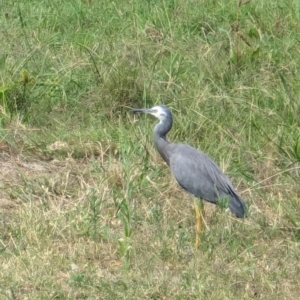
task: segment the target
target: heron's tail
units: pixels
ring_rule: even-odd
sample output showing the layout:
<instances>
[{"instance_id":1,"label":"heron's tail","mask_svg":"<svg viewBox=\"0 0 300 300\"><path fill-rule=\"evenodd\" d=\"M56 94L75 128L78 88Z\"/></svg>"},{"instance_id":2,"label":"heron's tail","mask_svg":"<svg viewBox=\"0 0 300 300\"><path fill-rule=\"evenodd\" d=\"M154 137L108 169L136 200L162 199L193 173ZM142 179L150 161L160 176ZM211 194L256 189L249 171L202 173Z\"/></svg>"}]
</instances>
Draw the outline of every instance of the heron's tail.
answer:
<instances>
[{"instance_id":1,"label":"heron's tail","mask_svg":"<svg viewBox=\"0 0 300 300\"><path fill-rule=\"evenodd\" d=\"M231 197L230 198L229 206L230 210L235 216L239 218L243 218L247 216L247 207L243 200L235 193L232 193Z\"/></svg>"}]
</instances>

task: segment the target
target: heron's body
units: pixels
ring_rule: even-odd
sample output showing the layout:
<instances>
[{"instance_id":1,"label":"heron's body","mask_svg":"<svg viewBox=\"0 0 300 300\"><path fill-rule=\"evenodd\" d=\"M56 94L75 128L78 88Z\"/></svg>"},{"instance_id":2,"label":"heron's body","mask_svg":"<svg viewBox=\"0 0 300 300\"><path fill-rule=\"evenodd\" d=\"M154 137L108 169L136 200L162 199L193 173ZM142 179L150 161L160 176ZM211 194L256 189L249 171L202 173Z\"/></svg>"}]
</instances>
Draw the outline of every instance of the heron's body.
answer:
<instances>
[{"instance_id":1,"label":"heron's body","mask_svg":"<svg viewBox=\"0 0 300 300\"><path fill-rule=\"evenodd\" d=\"M174 144L170 143L167 147L170 151L169 161L166 161L170 167L173 175L181 187L190 193L207 201L216 204L220 198L221 199L228 198L230 210L238 217L243 217L245 213L245 206L241 198L237 194L228 178L220 169L214 161L209 158L206 154L196 149L184 144Z\"/></svg>"},{"instance_id":2,"label":"heron's body","mask_svg":"<svg viewBox=\"0 0 300 300\"><path fill-rule=\"evenodd\" d=\"M181 187L190 193L207 201L212 203L217 204L219 199L227 198L231 212L240 218L246 216L246 206L242 199L239 197L227 176L225 175L214 161L204 153L186 144L177 144L171 143L166 139L166 135L172 127L173 120L170 110L165 106L157 106L150 109L134 109L135 112L142 112L152 114L160 120L156 125L154 129L154 140L157 150L165 161L169 166L173 175Z\"/></svg>"}]
</instances>

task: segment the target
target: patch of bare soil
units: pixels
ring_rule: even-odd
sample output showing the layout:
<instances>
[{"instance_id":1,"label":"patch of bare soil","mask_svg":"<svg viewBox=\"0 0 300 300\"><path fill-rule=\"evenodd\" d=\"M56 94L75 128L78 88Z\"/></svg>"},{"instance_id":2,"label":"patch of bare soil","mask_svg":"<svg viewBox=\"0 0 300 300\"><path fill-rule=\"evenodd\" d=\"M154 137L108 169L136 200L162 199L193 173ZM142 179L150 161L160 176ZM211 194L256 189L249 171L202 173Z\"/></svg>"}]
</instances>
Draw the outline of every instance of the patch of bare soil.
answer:
<instances>
[{"instance_id":1,"label":"patch of bare soil","mask_svg":"<svg viewBox=\"0 0 300 300\"><path fill-rule=\"evenodd\" d=\"M59 172L62 168L62 163L58 161L45 161L30 157L25 157L19 153L17 149L14 148L5 141L0 141L0 211L9 210L16 208L18 205L19 201L16 197L12 196L12 191L19 186L23 184L25 178L36 177L41 177L45 175L51 176L51 173L55 173ZM63 166L68 165L64 161Z\"/></svg>"}]
</instances>

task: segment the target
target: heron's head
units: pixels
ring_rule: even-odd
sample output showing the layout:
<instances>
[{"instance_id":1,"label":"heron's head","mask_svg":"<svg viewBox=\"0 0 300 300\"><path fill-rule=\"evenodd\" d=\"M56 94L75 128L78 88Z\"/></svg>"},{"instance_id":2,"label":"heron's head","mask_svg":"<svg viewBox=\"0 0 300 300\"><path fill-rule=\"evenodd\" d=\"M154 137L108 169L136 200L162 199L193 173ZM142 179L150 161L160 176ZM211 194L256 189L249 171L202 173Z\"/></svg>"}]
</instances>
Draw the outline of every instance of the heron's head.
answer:
<instances>
[{"instance_id":1,"label":"heron's head","mask_svg":"<svg viewBox=\"0 0 300 300\"><path fill-rule=\"evenodd\" d=\"M148 109L144 108L145 109L132 109L133 112L138 112L150 114L154 116L160 120L161 121L168 119L172 119L172 115L170 110L166 106L162 105L158 106L156 106Z\"/></svg>"}]
</instances>

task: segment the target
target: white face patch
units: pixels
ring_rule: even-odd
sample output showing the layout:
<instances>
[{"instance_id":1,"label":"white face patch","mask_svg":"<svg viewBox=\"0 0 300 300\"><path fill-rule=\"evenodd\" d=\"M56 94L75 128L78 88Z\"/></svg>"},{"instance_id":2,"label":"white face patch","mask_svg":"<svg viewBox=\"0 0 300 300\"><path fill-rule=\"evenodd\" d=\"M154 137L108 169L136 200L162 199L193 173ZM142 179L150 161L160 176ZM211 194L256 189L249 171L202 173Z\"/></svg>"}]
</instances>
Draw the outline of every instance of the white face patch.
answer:
<instances>
[{"instance_id":1,"label":"white face patch","mask_svg":"<svg viewBox=\"0 0 300 300\"><path fill-rule=\"evenodd\" d=\"M160 120L163 120L167 115L163 107L159 106L156 106L150 109L154 111L152 112L151 113L151 114Z\"/></svg>"}]
</instances>

